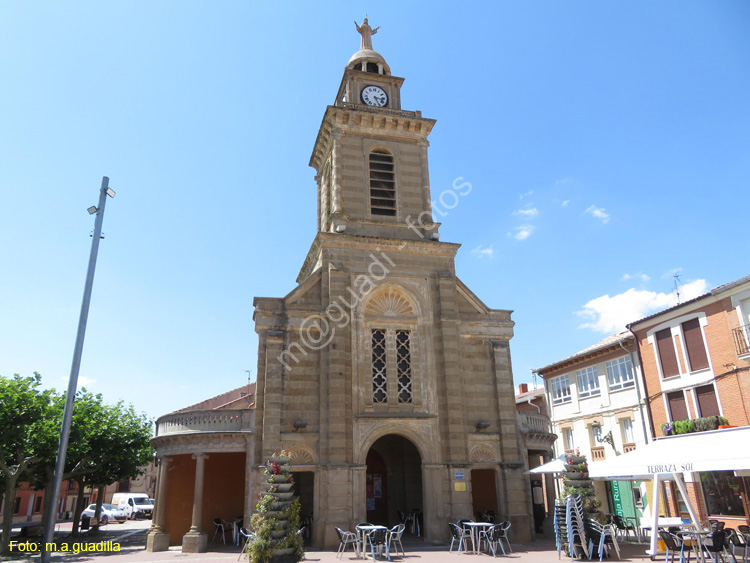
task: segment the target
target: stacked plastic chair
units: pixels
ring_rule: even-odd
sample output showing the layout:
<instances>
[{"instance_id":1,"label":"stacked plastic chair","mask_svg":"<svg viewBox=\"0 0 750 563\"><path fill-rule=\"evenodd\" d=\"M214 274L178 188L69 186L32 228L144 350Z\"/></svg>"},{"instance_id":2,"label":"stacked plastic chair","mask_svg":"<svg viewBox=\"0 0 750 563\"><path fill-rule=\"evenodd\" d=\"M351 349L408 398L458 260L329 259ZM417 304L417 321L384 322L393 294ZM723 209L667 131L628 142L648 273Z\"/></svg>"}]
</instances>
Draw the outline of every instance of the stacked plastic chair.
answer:
<instances>
[{"instance_id":1,"label":"stacked plastic chair","mask_svg":"<svg viewBox=\"0 0 750 563\"><path fill-rule=\"evenodd\" d=\"M590 559L590 555L587 535L585 527L585 521L581 496L577 494L566 496L566 522L569 553L572 560L576 558L576 546L580 547L587 559Z\"/></svg>"},{"instance_id":2,"label":"stacked plastic chair","mask_svg":"<svg viewBox=\"0 0 750 563\"><path fill-rule=\"evenodd\" d=\"M594 552L594 547L597 546L600 561L603 561L605 554L610 557L610 547L614 547L618 559L621 559L618 545L616 537L616 531L612 525L601 526L597 521L590 518L586 520L586 528L589 539L589 544L588 544L590 556L593 558Z\"/></svg>"},{"instance_id":3,"label":"stacked plastic chair","mask_svg":"<svg viewBox=\"0 0 750 563\"><path fill-rule=\"evenodd\" d=\"M565 551L565 547L567 544L567 529L566 506L564 501L560 499L555 499L554 526L556 545L559 560L561 552Z\"/></svg>"}]
</instances>

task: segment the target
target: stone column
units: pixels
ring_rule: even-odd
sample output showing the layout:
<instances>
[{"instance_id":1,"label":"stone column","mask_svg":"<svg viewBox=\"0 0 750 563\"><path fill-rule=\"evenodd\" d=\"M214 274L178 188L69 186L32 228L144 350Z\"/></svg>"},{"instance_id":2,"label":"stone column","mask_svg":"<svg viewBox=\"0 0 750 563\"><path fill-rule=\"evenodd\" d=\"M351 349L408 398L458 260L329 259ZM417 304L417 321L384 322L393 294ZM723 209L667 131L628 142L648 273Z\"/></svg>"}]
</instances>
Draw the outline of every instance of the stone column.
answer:
<instances>
[{"instance_id":1,"label":"stone column","mask_svg":"<svg viewBox=\"0 0 750 563\"><path fill-rule=\"evenodd\" d=\"M170 538L165 526L166 522L168 468L172 458L168 456L161 456L160 459L154 510L152 525L148 532L146 549L151 552L168 550Z\"/></svg>"},{"instance_id":2,"label":"stone column","mask_svg":"<svg viewBox=\"0 0 750 563\"><path fill-rule=\"evenodd\" d=\"M187 553L196 553L205 552L207 547L207 535L201 528L203 489L205 459L209 456L204 453L197 453L192 456L196 461L195 481L193 502L192 519L191 526L188 532L183 536L182 547L182 552Z\"/></svg>"}]
</instances>

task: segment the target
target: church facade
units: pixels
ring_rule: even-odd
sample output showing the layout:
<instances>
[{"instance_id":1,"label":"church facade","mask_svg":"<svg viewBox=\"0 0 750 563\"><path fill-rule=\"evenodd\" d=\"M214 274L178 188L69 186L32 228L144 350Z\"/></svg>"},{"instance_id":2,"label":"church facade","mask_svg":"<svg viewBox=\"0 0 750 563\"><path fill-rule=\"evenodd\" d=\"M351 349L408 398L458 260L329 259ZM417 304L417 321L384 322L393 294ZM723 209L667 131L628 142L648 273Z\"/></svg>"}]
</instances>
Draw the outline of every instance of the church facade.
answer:
<instances>
[{"instance_id":1,"label":"church facade","mask_svg":"<svg viewBox=\"0 0 750 563\"><path fill-rule=\"evenodd\" d=\"M439 223L434 222L428 163L428 137L436 121L401 107L402 78L393 75L384 58L371 48L374 31L365 20L358 30L362 36L361 48L347 63L334 103L326 108L309 163L317 171L317 233L298 276L296 288L283 298L255 298L254 322L259 341L257 379L251 403L239 409L232 400L213 428L204 409L195 415L195 429L189 412L162 416L153 444L162 461L163 482L157 488L157 514L149 538L149 550L181 542L185 551L204 550L214 517L243 516L247 523L259 493L264 461L276 448L291 450L295 481L311 531L311 543L320 547L337 547L336 527L351 529L358 521L394 525L404 519L411 523L409 531L429 542L449 541L447 522L491 511L512 523L511 534L516 542L531 538L530 499L517 423L509 343L514 333L511 311L488 308L456 275L455 257L460 245L440 241ZM457 181L442 197L459 198L471 191L470 183Z\"/></svg>"}]
</instances>

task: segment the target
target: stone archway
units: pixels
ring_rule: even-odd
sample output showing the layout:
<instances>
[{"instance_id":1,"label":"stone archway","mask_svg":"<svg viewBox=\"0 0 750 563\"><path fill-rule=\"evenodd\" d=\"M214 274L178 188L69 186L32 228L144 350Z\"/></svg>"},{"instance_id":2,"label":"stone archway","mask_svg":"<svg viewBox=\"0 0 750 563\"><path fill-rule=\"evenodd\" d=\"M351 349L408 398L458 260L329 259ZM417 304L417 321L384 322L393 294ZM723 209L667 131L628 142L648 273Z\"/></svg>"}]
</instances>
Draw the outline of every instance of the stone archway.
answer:
<instances>
[{"instance_id":1,"label":"stone archway","mask_svg":"<svg viewBox=\"0 0 750 563\"><path fill-rule=\"evenodd\" d=\"M422 457L414 443L401 435L387 434L376 440L369 449L366 460L366 505L367 522L385 525L390 527L401 522L401 515L408 518L410 514L419 521L419 533L422 537L424 507L423 490ZM417 529L415 525L414 533L416 536ZM407 528L407 533L413 531Z\"/></svg>"}]
</instances>

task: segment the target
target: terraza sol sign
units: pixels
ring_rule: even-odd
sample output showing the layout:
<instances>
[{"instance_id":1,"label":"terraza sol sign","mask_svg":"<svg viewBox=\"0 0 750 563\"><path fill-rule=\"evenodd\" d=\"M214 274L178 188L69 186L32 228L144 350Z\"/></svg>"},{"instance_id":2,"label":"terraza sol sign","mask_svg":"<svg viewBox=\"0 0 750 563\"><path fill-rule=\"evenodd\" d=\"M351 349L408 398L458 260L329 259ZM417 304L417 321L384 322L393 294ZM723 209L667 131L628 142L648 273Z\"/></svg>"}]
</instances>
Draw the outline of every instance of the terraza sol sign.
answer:
<instances>
[{"instance_id":1,"label":"terraza sol sign","mask_svg":"<svg viewBox=\"0 0 750 563\"><path fill-rule=\"evenodd\" d=\"M672 464L665 464L647 465L648 473L666 473L685 472L689 472L693 471L693 462L686 462L688 463Z\"/></svg>"}]
</instances>

